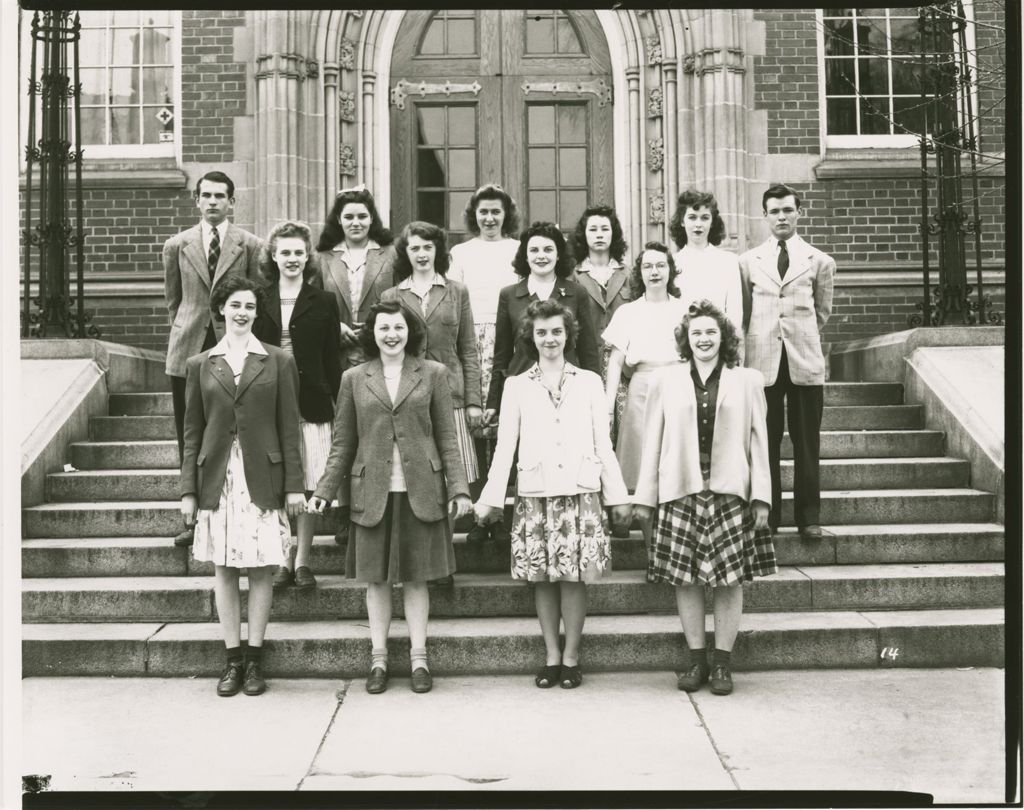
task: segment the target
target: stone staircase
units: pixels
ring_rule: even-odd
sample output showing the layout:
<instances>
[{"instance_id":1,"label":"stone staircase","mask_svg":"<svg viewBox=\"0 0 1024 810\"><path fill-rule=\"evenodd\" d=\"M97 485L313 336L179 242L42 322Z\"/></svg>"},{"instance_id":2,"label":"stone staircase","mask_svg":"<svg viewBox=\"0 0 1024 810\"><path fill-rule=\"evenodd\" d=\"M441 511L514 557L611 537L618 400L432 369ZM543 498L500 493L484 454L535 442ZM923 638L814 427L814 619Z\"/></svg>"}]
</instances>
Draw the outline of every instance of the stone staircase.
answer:
<instances>
[{"instance_id":1,"label":"stone staircase","mask_svg":"<svg viewBox=\"0 0 1024 810\"><path fill-rule=\"evenodd\" d=\"M902 385L883 383L829 383L826 390L822 443L822 519L827 537L813 545L786 531L776 538L779 573L746 586L744 615L733 661L736 669L904 666L1002 666L1004 658L1003 601L1004 527L993 522L993 496L970 487L970 468L966 461L943 457L943 434L923 429L922 407L903 404ZM222 644L215 614L211 565L193 562L189 549L174 548L170 538L180 529L174 432L169 393L109 395L109 415L91 420L91 440L70 446L72 471L48 476L47 503L24 509L22 554L23 670L25 675L217 675L222 665ZM508 578L508 550L491 543L469 544L458 534L456 587L432 592L429 643L434 674L534 672L544 654L529 587ZM321 519L311 561L320 584L314 593L276 593L265 658L271 677L352 677L364 673L370 649L362 587L344 578L344 549L334 544L331 518ZM646 584L643 541L636 531L613 545L614 573L590 588L582 666L590 670L671 669L684 666L683 641L671 587ZM405 625L399 618L392 627L393 667L400 674L408 665ZM792 484L792 462L783 462L784 488ZM401 597L396 593L396 616L401 617Z\"/></svg>"}]
</instances>

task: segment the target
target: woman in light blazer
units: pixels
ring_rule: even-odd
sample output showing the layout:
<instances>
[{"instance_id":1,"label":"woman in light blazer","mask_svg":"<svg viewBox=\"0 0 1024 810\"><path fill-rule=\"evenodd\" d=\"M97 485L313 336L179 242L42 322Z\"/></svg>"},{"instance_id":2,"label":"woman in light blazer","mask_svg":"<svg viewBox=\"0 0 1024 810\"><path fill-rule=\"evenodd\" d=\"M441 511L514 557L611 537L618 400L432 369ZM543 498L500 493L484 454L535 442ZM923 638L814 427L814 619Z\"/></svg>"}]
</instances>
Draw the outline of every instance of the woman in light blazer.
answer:
<instances>
[{"instance_id":1,"label":"woman in light blazer","mask_svg":"<svg viewBox=\"0 0 1024 810\"><path fill-rule=\"evenodd\" d=\"M226 325L224 338L209 350L189 358L186 364L186 403L181 486L181 510L186 524L195 523L194 559L214 563L216 608L227 651L227 666L217 685L217 694L230 697L242 689L248 695L259 695L267 688L261 672L262 644L271 609L273 571L288 559L291 534L288 517L301 515L305 505L300 448L298 393L299 377L293 358L283 350L261 342L251 333L263 287L251 279L233 275L216 286L211 293L211 309ZM246 568L248 580L247 650L241 652L239 571Z\"/></svg>"},{"instance_id":2,"label":"woman in light blazer","mask_svg":"<svg viewBox=\"0 0 1024 810\"><path fill-rule=\"evenodd\" d=\"M456 434L452 399L444 365L414 356L422 337L422 324L394 300L373 305L360 335L362 349L371 360L343 373L334 424L332 446L324 474L310 500L310 508L318 514L336 496L343 515L350 517L346 576L367 583L366 601L373 651L366 687L371 694L385 691L388 679L388 633L390 625L392 585L401 581L405 616L409 631L413 692L427 692L433 687L425 650L429 604L427 582L454 573L455 562L448 511L453 509L457 518L472 509Z\"/></svg>"},{"instance_id":3,"label":"woman in light blazer","mask_svg":"<svg viewBox=\"0 0 1024 810\"><path fill-rule=\"evenodd\" d=\"M506 379L494 458L485 485L475 509L481 524L504 509L506 484L518 443L519 458L512 532L512 578L533 583L536 607L546 648L546 663L534 680L539 688L549 688L559 682L563 688L575 688L583 681L579 666L579 648L586 611L586 583L597 581L610 567L610 536L602 508L611 506L616 524L629 522L628 494L611 445L601 379L596 373L575 367L564 356L577 337L577 325L571 311L553 299L531 303L520 325L519 338L534 362L524 373ZM565 650L559 650L559 622L565 623Z\"/></svg>"},{"instance_id":4,"label":"woman in light blazer","mask_svg":"<svg viewBox=\"0 0 1024 810\"><path fill-rule=\"evenodd\" d=\"M678 677L678 687L686 692L696 691L710 677L713 694L731 693L730 653L738 631L742 608L742 583L778 571L768 522L771 494L763 379L758 371L738 366L738 336L730 318L707 300L691 305L675 335L683 363L656 370L649 392L645 418L645 432L638 482L633 500L635 517L648 521L657 509L649 551L647 581L676 585L677 604L692 666ZM709 667L705 648L704 585L714 586L715 652Z\"/></svg>"}]
</instances>

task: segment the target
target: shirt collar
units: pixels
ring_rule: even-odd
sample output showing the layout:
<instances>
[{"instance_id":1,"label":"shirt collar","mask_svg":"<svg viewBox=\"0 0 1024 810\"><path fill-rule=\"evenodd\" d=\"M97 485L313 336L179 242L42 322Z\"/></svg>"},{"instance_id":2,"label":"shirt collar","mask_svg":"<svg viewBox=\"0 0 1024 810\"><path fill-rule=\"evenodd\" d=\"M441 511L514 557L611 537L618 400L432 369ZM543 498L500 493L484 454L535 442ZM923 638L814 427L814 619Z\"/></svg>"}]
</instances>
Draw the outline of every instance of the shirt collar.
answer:
<instances>
[{"instance_id":1,"label":"shirt collar","mask_svg":"<svg viewBox=\"0 0 1024 810\"><path fill-rule=\"evenodd\" d=\"M798 242L798 236L794 234L787 240L785 240L788 253ZM781 242L774 236L770 236L769 238L773 251L777 253L779 251Z\"/></svg>"},{"instance_id":2,"label":"shirt collar","mask_svg":"<svg viewBox=\"0 0 1024 810\"><path fill-rule=\"evenodd\" d=\"M593 268L588 255L581 263L578 269L578 272L590 272ZM621 262L613 258L609 258L608 271L609 273L622 268L623 266Z\"/></svg>"},{"instance_id":3,"label":"shirt collar","mask_svg":"<svg viewBox=\"0 0 1024 810\"><path fill-rule=\"evenodd\" d=\"M702 382L698 373L696 363L690 362L690 371L691 377L695 384L702 388L707 388L719 380L724 362L720 356L715 368L707 378L706 382Z\"/></svg>"},{"instance_id":4,"label":"shirt collar","mask_svg":"<svg viewBox=\"0 0 1024 810\"><path fill-rule=\"evenodd\" d=\"M527 288L530 293L535 294L539 294L539 292L552 293L559 280L558 276L553 276L551 282L548 283L537 281L532 274L527 276Z\"/></svg>"},{"instance_id":5,"label":"shirt collar","mask_svg":"<svg viewBox=\"0 0 1024 810\"><path fill-rule=\"evenodd\" d=\"M267 356L268 353L260 341L250 332L246 348L247 353ZM228 347L227 340L227 334L209 351L210 356L225 355Z\"/></svg>"},{"instance_id":6,"label":"shirt collar","mask_svg":"<svg viewBox=\"0 0 1024 810\"><path fill-rule=\"evenodd\" d=\"M396 286L401 290L412 290L412 276L410 275ZM446 286L445 276L439 273L436 273L431 286Z\"/></svg>"},{"instance_id":7,"label":"shirt collar","mask_svg":"<svg viewBox=\"0 0 1024 810\"><path fill-rule=\"evenodd\" d=\"M343 254L343 255L349 252L348 244L343 240L331 250L332 252ZM380 249L380 246L372 238L367 241L366 250L368 251L372 249Z\"/></svg>"},{"instance_id":8,"label":"shirt collar","mask_svg":"<svg viewBox=\"0 0 1024 810\"><path fill-rule=\"evenodd\" d=\"M212 236L213 227L205 219L201 219L200 222L201 231L204 239L209 240ZM223 243L225 237L229 222L225 218L216 228Z\"/></svg>"},{"instance_id":9,"label":"shirt collar","mask_svg":"<svg viewBox=\"0 0 1024 810\"><path fill-rule=\"evenodd\" d=\"M528 378L534 380L540 380L542 377L542 373L539 367L539 363L535 362L525 373ZM563 368L563 376L566 375L575 376L579 369L569 362L566 361Z\"/></svg>"}]
</instances>

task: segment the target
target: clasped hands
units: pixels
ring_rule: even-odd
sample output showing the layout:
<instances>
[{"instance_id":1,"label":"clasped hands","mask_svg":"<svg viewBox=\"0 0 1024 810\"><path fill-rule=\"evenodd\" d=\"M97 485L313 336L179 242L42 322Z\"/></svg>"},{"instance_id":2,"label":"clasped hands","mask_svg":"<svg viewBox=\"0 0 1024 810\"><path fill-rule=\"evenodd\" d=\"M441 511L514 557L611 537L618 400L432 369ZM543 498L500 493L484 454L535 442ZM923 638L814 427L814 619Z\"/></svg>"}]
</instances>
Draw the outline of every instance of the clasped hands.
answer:
<instances>
[{"instance_id":1,"label":"clasped hands","mask_svg":"<svg viewBox=\"0 0 1024 810\"><path fill-rule=\"evenodd\" d=\"M456 520L468 514L472 508L472 503L468 496L460 494L451 498L448 503L448 511L450 519ZM329 503L329 501L314 494L305 505L305 511L312 514L322 514ZM343 519L347 518L349 509L348 505L338 505L337 509L341 512Z\"/></svg>"}]
</instances>

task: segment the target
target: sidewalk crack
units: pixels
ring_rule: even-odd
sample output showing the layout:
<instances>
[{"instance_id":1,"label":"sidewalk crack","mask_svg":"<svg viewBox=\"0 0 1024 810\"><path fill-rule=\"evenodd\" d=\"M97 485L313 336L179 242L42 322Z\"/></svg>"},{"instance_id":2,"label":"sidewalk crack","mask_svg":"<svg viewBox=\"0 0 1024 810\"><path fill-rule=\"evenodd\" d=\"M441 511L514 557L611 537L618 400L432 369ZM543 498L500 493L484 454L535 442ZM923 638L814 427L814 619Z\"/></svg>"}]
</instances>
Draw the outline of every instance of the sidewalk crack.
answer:
<instances>
[{"instance_id":1,"label":"sidewalk crack","mask_svg":"<svg viewBox=\"0 0 1024 810\"><path fill-rule=\"evenodd\" d=\"M295 787L297 791L301 790L304 783L312 773L315 764L334 725L352 682L351 680L344 680L336 693L337 703L329 722L314 753L306 772Z\"/></svg>"},{"instance_id":2,"label":"sidewalk crack","mask_svg":"<svg viewBox=\"0 0 1024 810\"><path fill-rule=\"evenodd\" d=\"M728 775L734 786L738 790L742 790L733 772L733 768L726 763L724 756L718 747L698 705L692 695L688 695L691 704L712 747L722 766Z\"/></svg>"}]
</instances>

